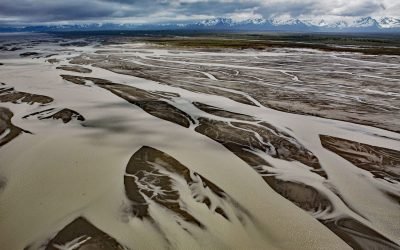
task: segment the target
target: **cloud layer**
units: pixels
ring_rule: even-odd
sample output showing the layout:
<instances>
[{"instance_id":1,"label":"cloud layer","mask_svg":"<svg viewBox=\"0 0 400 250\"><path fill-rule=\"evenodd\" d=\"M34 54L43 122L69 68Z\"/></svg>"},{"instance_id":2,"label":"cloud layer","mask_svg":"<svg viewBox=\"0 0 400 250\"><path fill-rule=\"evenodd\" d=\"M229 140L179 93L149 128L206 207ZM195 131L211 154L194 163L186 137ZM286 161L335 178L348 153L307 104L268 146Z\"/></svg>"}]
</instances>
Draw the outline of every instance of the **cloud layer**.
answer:
<instances>
[{"instance_id":1,"label":"cloud layer","mask_svg":"<svg viewBox=\"0 0 400 250\"><path fill-rule=\"evenodd\" d=\"M174 22L182 22L217 17L231 17L237 19L242 19L256 17L263 17L267 18L280 16L301 17L322 17L327 18L366 16L398 16L400 12L400 0L246 0L157 0L151 1L145 0L21 0L0 0L0 24L80 23L85 22L118 22L141 23Z\"/></svg>"}]
</instances>

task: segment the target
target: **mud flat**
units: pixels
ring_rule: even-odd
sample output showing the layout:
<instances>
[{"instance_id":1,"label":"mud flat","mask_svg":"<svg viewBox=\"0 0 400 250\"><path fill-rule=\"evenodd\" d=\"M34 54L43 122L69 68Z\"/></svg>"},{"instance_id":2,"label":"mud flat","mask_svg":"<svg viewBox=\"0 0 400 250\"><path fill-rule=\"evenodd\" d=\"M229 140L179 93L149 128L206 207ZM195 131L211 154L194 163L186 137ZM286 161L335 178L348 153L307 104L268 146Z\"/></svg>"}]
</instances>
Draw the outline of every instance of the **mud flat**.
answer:
<instances>
[{"instance_id":1,"label":"mud flat","mask_svg":"<svg viewBox=\"0 0 400 250\"><path fill-rule=\"evenodd\" d=\"M0 215L0 245L8 249L216 249L400 249L400 227L399 179L400 129L399 57L338 52L330 50L302 50L288 47L251 49L231 47L205 48L184 47L137 39L133 42L122 38L101 43L95 39L49 37L39 38L21 38L14 45L22 50L5 51L0 78L0 150ZM19 55L32 52L38 53L39 57ZM23 48L33 43L33 48Z\"/></svg>"},{"instance_id":2,"label":"mud flat","mask_svg":"<svg viewBox=\"0 0 400 250\"><path fill-rule=\"evenodd\" d=\"M7 102L18 103L37 104L45 105L53 101L53 99L52 98L47 96L28 93L24 92L16 91L11 87L7 87L4 83L0 85L0 102L4 103Z\"/></svg>"},{"instance_id":3,"label":"mud flat","mask_svg":"<svg viewBox=\"0 0 400 250\"><path fill-rule=\"evenodd\" d=\"M49 250L53 250L66 248L81 249L101 249L120 250L127 249L122 246L114 239L94 226L88 221L85 218L79 217L69 224L54 236L54 238L49 241L43 249ZM27 250L36 249L37 245L32 245L25 248Z\"/></svg>"},{"instance_id":4,"label":"mud flat","mask_svg":"<svg viewBox=\"0 0 400 250\"><path fill-rule=\"evenodd\" d=\"M17 127L11 123L11 119L13 115L13 114L9 109L5 108L0 108L0 146L4 145L22 133L23 131L21 128Z\"/></svg>"},{"instance_id":5,"label":"mud flat","mask_svg":"<svg viewBox=\"0 0 400 250\"><path fill-rule=\"evenodd\" d=\"M26 53L21 53L20 56L22 57L26 57L37 56L40 54L36 52L24 52Z\"/></svg>"},{"instance_id":6,"label":"mud flat","mask_svg":"<svg viewBox=\"0 0 400 250\"><path fill-rule=\"evenodd\" d=\"M77 112L76 111L65 108L58 111L54 108L50 108L45 110L36 112L28 115L23 116L24 119L33 117L37 117L39 120L50 119L61 120L64 122L62 123L67 123L71 121L72 120L85 121L85 119L82 115Z\"/></svg>"},{"instance_id":7,"label":"mud flat","mask_svg":"<svg viewBox=\"0 0 400 250\"><path fill-rule=\"evenodd\" d=\"M63 65L65 66L60 66L55 69L60 69L62 70L75 72L82 73L91 73L92 71L91 69L83 68L85 67L75 66L67 66ZM48 61L52 63L56 61Z\"/></svg>"}]
</instances>

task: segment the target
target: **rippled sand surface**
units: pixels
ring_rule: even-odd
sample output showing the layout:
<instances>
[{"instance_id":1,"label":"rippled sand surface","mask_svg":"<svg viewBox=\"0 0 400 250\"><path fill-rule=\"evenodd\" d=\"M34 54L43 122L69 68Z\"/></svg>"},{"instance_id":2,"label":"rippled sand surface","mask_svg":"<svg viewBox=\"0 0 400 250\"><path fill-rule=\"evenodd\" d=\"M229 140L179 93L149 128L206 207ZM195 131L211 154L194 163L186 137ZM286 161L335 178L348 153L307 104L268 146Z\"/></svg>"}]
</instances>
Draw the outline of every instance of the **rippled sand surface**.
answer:
<instances>
[{"instance_id":1,"label":"rippled sand surface","mask_svg":"<svg viewBox=\"0 0 400 250\"><path fill-rule=\"evenodd\" d=\"M6 249L315 249L400 249L400 58L396 56L379 56L282 48L258 51L223 49L211 51L158 46L144 42L102 43L98 38L68 39L46 35L1 36L0 67L0 247Z\"/></svg>"}]
</instances>

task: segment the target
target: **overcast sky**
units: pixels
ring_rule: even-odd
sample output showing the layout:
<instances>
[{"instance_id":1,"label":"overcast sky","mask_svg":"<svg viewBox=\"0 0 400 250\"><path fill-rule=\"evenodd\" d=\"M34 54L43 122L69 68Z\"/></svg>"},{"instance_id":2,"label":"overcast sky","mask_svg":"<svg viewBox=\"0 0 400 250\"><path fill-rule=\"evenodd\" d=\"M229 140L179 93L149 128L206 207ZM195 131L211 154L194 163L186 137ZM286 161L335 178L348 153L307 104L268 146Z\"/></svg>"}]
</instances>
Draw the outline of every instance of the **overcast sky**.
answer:
<instances>
[{"instance_id":1,"label":"overcast sky","mask_svg":"<svg viewBox=\"0 0 400 250\"><path fill-rule=\"evenodd\" d=\"M392 16L396 17L400 15L400 0L247 0L153 0L78 0L0 0L0 24L24 24L102 22L156 23L165 22L181 22L218 17L230 17L236 19L243 19L259 17L267 18L281 16L297 18L310 18L321 17L331 19L346 17L371 16L377 17L386 16Z\"/></svg>"}]
</instances>

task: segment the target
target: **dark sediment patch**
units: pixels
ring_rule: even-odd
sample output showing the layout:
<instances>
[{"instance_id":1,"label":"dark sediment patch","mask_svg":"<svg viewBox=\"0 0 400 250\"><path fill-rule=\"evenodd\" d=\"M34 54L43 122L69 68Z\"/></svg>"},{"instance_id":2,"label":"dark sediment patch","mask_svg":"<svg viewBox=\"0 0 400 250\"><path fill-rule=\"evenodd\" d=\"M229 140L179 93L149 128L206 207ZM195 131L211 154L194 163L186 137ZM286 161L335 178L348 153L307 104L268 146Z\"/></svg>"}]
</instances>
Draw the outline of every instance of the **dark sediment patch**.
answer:
<instances>
[{"instance_id":1,"label":"dark sediment patch","mask_svg":"<svg viewBox=\"0 0 400 250\"><path fill-rule=\"evenodd\" d=\"M399 120L398 114L394 116L393 122L387 122L383 123L381 119L383 119L392 112L396 112L389 107L384 109L374 108L372 104L370 105L366 104L362 105L354 104L350 105L343 103L338 103L321 100L322 98L316 96L310 93L306 97L305 93L301 94L294 92L290 94L280 94L276 96L272 96L268 97L268 94L262 94L263 96L255 94L253 95L255 99L265 106L279 111L297 114L313 116L325 118L370 126L387 130L399 133L400 129L399 123L395 122ZM278 99L281 95L282 99Z\"/></svg>"},{"instance_id":2,"label":"dark sediment patch","mask_svg":"<svg viewBox=\"0 0 400 250\"><path fill-rule=\"evenodd\" d=\"M162 91L154 91L153 93L157 94L158 95L163 96L164 98L168 98L179 97L181 96L177 93Z\"/></svg>"},{"instance_id":3,"label":"dark sediment patch","mask_svg":"<svg viewBox=\"0 0 400 250\"><path fill-rule=\"evenodd\" d=\"M337 154L351 163L355 166L370 172L377 178L383 179L389 181L393 181L400 182L400 152L395 150L371 145L326 135L320 135L321 144L325 148Z\"/></svg>"},{"instance_id":4,"label":"dark sediment patch","mask_svg":"<svg viewBox=\"0 0 400 250\"><path fill-rule=\"evenodd\" d=\"M266 126L250 124L238 122L233 122L229 123L205 118L199 118L200 126L196 127L196 131L209 137L219 142L232 151L240 148L240 152L247 151L259 151L264 152L273 157L284 160L300 162L312 168L314 172L326 178L325 172L322 169L317 158L309 151L292 137L283 132L281 132L276 129L271 129L271 125ZM260 141L259 137L263 138Z\"/></svg>"},{"instance_id":5,"label":"dark sediment patch","mask_svg":"<svg viewBox=\"0 0 400 250\"><path fill-rule=\"evenodd\" d=\"M0 50L3 51L11 51L9 52L20 50L23 48L17 47L13 47L9 48L5 46L0 46Z\"/></svg>"},{"instance_id":6,"label":"dark sediment patch","mask_svg":"<svg viewBox=\"0 0 400 250\"><path fill-rule=\"evenodd\" d=\"M179 191L175 186L177 182L176 178L183 180L188 186L192 194L192 198L199 202L204 203L211 210L228 220L230 219L223 208L212 206L211 201L217 199L229 202L238 209L241 210L240 206L234 201L221 189L216 185L197 173L192 171L175 159L161 151L150 147L144 146L133 155L128 163L124 179L125 191L128 198L132 203L132 211L135 217L145 218L150 216L148 210L149 204L146 200L151 200L164 207L170 211L178 215L183 219L188 222L203 228L202 223L186 210L183 200L181 200ZM203 192L200 190L210 190L211 192ZM207 196L212 194L212 197Z\"/></svg>"},{"instance_id":7,"label":"dark sediment patch","mask_svg":"<svg viewBox=\"0 0 400 250\"><path fill-rule=\"evenodd\" d=\"M84 67L78 66L72 66L62 65L64 66L60 66L55 69L60 69L62 70L75 72L82 73L91 73L92 71L93 70Z\"/></svg>"},{"instance_id":8,"label":"dark sediment patch","mask_svg":"<svg viewBox=\"0 0 400 250\"><path fill-rule=\"evenodd\" d=\"M283 181L273 176L264 176L263 179L278 193L287 199L291 201L299 207L306 211L315 212L319 210L323 211L327 210L331 212L332 208L331 202L327 198L322 195L314 188L302 183L291 182L287 181Z\"/></svg>"},{"instance_id":9,"label":"dark sediment patch","mask_svg":"<svg viewBox=\"0 0 400 250\"><path fill-rule=\"evenodd\" d=\"M24 52L26 53L21 53L20 56L23 57L37 56L40 54L36 52Z\"/></svg>"},{"instance_id":10,"label":"dark sediment patch","mask_svg":"<svg viewBox=\"0 0 400 250\"><path fill-rule=\"evenodd\" d=\"M272 157L284 160L291 161L297 161L312 168L312 172L317 173L326 179L326 174L319 163L318 158L314 156L312 152L308 150L295 139L288 134L280 130L265 122L261 122L258 127L258 125L236 122L231 122L232 126L243 130L253 131L248 134L247 138L251 138L252 135L254 141L258 139L254 136L254 132L260 136L261 136L262 140L258 149L268 153ZM251 144L249 149L254 149L253 143Z\"/></svg>"},{"instance_id":11,"label":"dark sediment patch","mask_svg":"<svg viewBox=\"0 0 400 250\"><path fill-rule=\"evenodd\" d=\"M136 105L141 108L148 113L154 116L174 123L182 126L188 128L193 121L191 117L182 111L176 108L168 103L164 101L128 101L131 103Z\"/></svg>"},{"instance_id":12,"label":"dark sediment patch","mask_svg":"<svg viewBox=\"0 0 400 250\"><path fill-rule=\"evenodd\" d=\"M140 218L149 217L148 207L149 205L145 198L152 200L176 214L177 214L186 221L197 225L201 227L203 226L197 219L182 208L179 203L180 196L178 191L173 184L173 179L169 176L160 172L153 164L157 163L157 159L163 165L159 166L170 172L185 176L184 171L189 171L187 169L170 157L159 151L149 147L143 147L134 154L128 163L124 179L125 191L129 200L131 201L134 215ZM157 193L155 188L151 186L154 185L162 189L162 193Z\"/></svg>"},{"instance_id":13,"label":"dark sediment patch","mask_svg":"<svg viewBox=\"0 0 400 250\"><path fill-rule=\"evenodd\" d=\"M63 109L59 111L51 116L51 118L56 119L61 119L64 123L68 123L69 122L73 119L75 119L79 121L85 121L85 119L82 115L75 111L68 109ZM48 118L50 118L49 116Z\"/></svg>"},{"instance_id":14,"label":"dark sediment patch","mask_svg":"<svg viewBox=\"0 0 400 250\"><path fill-rule=\"evenodd\" d=\"M64 80L71 82L75 84L81 85L85 85L86 83L86 81L82 78L77 76L67 75L62 75L64 74L60 75Z\"/></svg>"},{"instance_id":15,"label":"dark sediment patch","mask_svg":"<svg viewBox=\"0 0 400 250\"><path fill-rule=\"evenodd\" d=\"M256 104L243 95L215 88L211 86L192 84L186 82L182 83L178 82L174 82L170 80L169 80L158 81L167 85L181 88L196 93L201 93L205 94L222 96L237 102L240 103L253 106L257 106Z\"/></svg>"},{"instance_id":16,"label":"dark sediment patch","mask_svg":"<svg viewBox=\"0 0 400 250\"><path fill-rule=\"evenodd\" d=\"M341 238L347 243L355 250L376 249L399 250L400 246L388 239L383 236L377 232L371 229L359 222L351 218L342 218L335 221L325 221L324 224L332 231Z\"/></svg>"},{"instance_id":17,"label":"dark sediment patch","mask_svg":"<svg viewBox=\"0 0 400 250\"><path fill-rule=\"evenodd\" d=\"M400 195L397 193L390 192L386 192L386 193L388 196L389 197L400 205Z\"/></svg>"},{"instance_id":18,"label":"dark sediment patch","mask_svg":"<svg viewBox=\"0 0 400 250\"><path fill-rule=\"evenodd\" d=\"M325 148L335 153L350 162L355 166L371 173L376 178L384 180L390 184L397 185L400 181L400 152L395 150L366 144L331 136L324 135L320 135L321 144ZM391 198L400 204L400 195L398 192L386 190L381 190Z\"/></svg>"},{"instance_id":19,"label":"dark sediment patch","mask_svg":"<svg viewBox=\"0 0 400 250\"><path fill-rule=\"evenodd\" d=\"M39 120L50 119L62 120L64 122L62 123L67 123L71 121L72 120L85 121L85 119L82 115L75 111L70 109L65 108L54 113L54 109L49 109L37 112L25 116L22 118L28 118L34 116L38 117Z\"/></svg>"},{"instance_id":20,"label":"dark sediment patch","mask_svg":"<svg viewBox=\"0 0 400 250\"><path fill-rule=\"evenodd\" d=\"M59 54L49 54L44 57L46 58L50 58L50 57L58 55Z\"/></svg>"},{"instance_id":21,"label":"dark sediment patch","mask_svg":"<svg viewBox=\"0 0 400 250\"><path fill-rule=\"evenodd\" d=\"M11 123L11 118L13 117L13 113L8 109L6 108L0 107L0 147L4 145L12 140L23 132L27 132Z\"/></svg>"},{"instance_id":22,"label":"dark sediment patch","mask_svg":"<svg viewBox=\"0 0 400 250\"><path fill-rule=\"evenodd\" d=\"M0 102L22 103L33 104L39 104L44 105L49 103L53 101L53 98L47 96L34 94L23 92L15 91L14 88L10 87L0 87Z\"/></svg>"},{"instance_id":23,"label":"dark sediment patch","mask_svg":"<svg viewBox=\"0 0 400 250\"><path fill-rule=\"evenodd\" d=\"M42 247L47 250L68 249L92 250L96 249L119 250L126 250L127 248L118 243L114 238L102 231L96 227L86 219L82 217L79 217L65 227L60 231L50 240L46 243L44 243ZM33 245L25 247L25 250L35 250Z\"/></svg>"},{"instance_id":24,"label":"dark sediment patch","mask_svg":"<svg viewBox=\"0 0 400 250\"><path fill-rule=\"evenodd\" d=\"M49 59L46 61L52 64L60 62L60 60L53 58Z\"/></svg>"},{"instance_id":25,"label":"dark sediment patch","mask_svg":"<svg viewBox=\"0 0 400 250\"><path fill-rule=\"evenodd\" d=\"M13 47L7 50L10 51L15 51L20 50L23 48L17 47Z\"/></svg>"},{"instance_id":26,"label":"dark sediment patch","mask_svg":"<svg viewBox=\"0 0 400 250\"><path fill-rule=\"evenodd\" d=\"M96 79L87 79L93 81L97 85L112 92L114 94L137 106L141 108L148 113L152 115L161 119L169 121L187 128L194 122L190 116L167 102L159 99L165 98L165 97L155 93L153 93L129 86L121 84L117 84Z\"/></svg>"},{"instance_id":27,"label":"dark sediment patch","mask_svg":"<svg viewBox=\"0 0 400 250\"><path fill-rule=\"evenodd\" d=\"M89 43L84 41L78 41L76 42L69 42L61 43L58 45L65 47L85 47L89 45Z\"/></svg>"},{"instance_id":28,"label":"dark sediment patch","mask_svg":"<svg viewBox=\"0 0 400 250\"><path fill-rule=\"evenodd\" d=\"M226 118L231 118L239 120L248 121L257 121L255 118L250 116L238 113L236 113L224 110L217 107L212 106L205 104L197 102L194 102L193 105L194 105L199 109L207 113L218 116Z\"/></svg>"},{"instance_id":29,"label":"dark sediment patch","mask_svg":"<svg viewBox=\"0 0 400 250\"><path fill-rule=\"evenodd\" d=\"M166 101L159 99L169 99L165 95L161 95L158 93L154 93L133 87L121 84L113 83L107 80L101 79L99 78L83 77L67 75L61 75L64 79L77 84L81 85L85 85L86 81L91 81L96 85L100 87L108 90L114 94L137 106L141 108L148 113L154 116L174 123L188 128L190 124L194 122L189 115L170 104Z\"/></svg>"}]
</instances>

